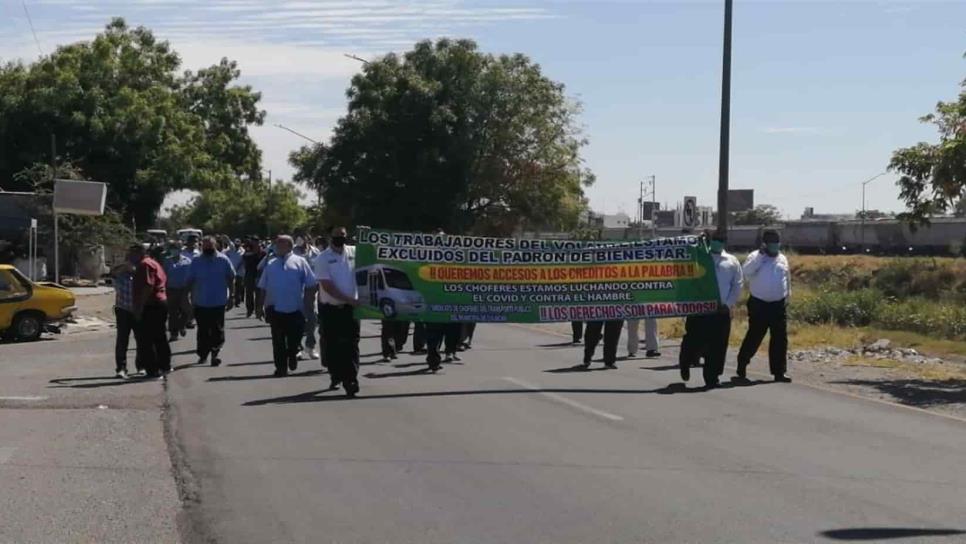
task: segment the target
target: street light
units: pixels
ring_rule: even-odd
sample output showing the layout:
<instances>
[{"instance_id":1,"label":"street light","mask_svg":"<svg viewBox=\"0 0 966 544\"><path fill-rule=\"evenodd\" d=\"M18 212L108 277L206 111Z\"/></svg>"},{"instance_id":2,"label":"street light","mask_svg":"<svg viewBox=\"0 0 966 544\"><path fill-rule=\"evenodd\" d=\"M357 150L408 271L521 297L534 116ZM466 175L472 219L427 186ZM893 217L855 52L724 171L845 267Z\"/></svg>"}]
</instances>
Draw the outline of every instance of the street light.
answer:
<instances>
[{"instance_id":1,"label":"street light","mask_svg":"<svg viewBox=\"0 0 966 544\"><path fill-rule=\"evenodd\" d=\"M876 179L887 174L887 172L882 172L862 182L862 207L861 216L860 239L861 250L864 252L865 248L865 232L866 210L865 187L870 183Z\"/></svg>"}]
</instances>

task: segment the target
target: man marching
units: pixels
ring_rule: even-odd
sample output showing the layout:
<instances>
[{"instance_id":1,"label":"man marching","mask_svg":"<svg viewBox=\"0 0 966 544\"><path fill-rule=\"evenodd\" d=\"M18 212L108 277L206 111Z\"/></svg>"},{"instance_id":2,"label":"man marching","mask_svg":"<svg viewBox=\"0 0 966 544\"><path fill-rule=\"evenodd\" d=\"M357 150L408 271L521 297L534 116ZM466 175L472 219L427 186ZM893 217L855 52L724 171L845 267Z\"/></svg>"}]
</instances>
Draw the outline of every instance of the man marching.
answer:
<instances>
[{"instance_id":1,"label":"man marching","mask_svg":"<svg viewBox=\"0 0 966 544\"><path fill-rule=\"evenodd\" d=\"M289 235L279 235L275 243L275 256L266 263L259 279L258 287L264 291L265 312L266 320L270 323L276 377L282 377L297 369L299 352L304 331L305 321L303 310L304 290L314 285L317 280L306 259L292 253L294 242Z\"/></svg>"}]
</instances>

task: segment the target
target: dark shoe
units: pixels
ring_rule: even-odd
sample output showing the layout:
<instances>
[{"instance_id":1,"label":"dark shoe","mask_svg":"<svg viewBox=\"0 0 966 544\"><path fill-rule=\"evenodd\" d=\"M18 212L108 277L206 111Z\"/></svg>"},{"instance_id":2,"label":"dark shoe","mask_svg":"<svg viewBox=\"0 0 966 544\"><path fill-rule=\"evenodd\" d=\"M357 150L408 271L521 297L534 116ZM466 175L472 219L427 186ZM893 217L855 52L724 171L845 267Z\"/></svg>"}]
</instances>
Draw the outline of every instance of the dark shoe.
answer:
<instances>
[{"instance_id":1,"label":"dark shoe","mask_svg":"<svg viewBox=\"0 0 966 544\"><path fill-rule=\"evenodd\" d=\"M453 361L453 357L450 354L446 354L442 361L444 363L448 363Z\"/></svg>"},{"instance_id":2,"label":"dark shoe","mask_svg":"<svg viewBox=\"0 0 966 544\"><path fill-rule=\"evenodd\" d=\"M381 360L380 362L385 363L387 363L391 361L391 357L387 355L384 355Z\"/></svg>"},{"instance_id":3,"label":"dark shoe","mask_svg":"<svg viewBox=\"0 0 966 544\"><path fill-rule=\"evenodd\" d=\"M199 356L199 358L196 364L201 365L205 364L207 362L208 356L206 355L202 356Z\"/></svg>"},{"instance_id":4,"label":"dark shoe","mask_svg":"<svg viewBox=\"0 0 966 544\"><path fill-rule=\"evenodd\" d=\"M125 369L120 369L116 371L116 377L122 379L128 379L128 377L127 373Z\"/></svg>"},{"instance_id":5,"label":"dark shoe","mask_svg":"<svg viewBox=\"0 0 966 544\"><path fill-rule=\"evenodd\" d=\"M719 387L719 382L716 380L708 382L707 381L705 387L708 389L713 389Z\"/></svg>"},{"instance_id":6,"label":"dark shoe","mask_svg":"<svg viewBox=\"0 0 966 544\"><path fill-rule=\"evenodd\" d=\"M689 381L690 377L690 364L685 364L679 366L681 378L685 382Z\"/></svg>"},{"instance_id":7,"label":"dark shoe","mask_svg":"<svg viewBox=\"0 0 966 544\"><path fill-rule=\"evenodd\" d=\"M217 367L221 365L221 359L216 356L213 356L211 360L211 366L213 367Z\"/></svg>"},{"instance_id":8,"label":"dark shoe","mask_svg":"<svg viewBox=\"0 0 966 544\"><path fill-rule=\"evenodd\" d=\"M347 397L351 398L355 397L359 390L359 386L357 382L349 382L345 384L345 392Z\"/></svg>"},{"instance_id":9,"label":"dark shoe","mask_svg":"<svg viewBox=\"0 0 966 544\"><path fill-rule=\"evenodd\" d=\"M194 322L190 322L186 324L186 328L189 329L193 329L195 328L195 324Z\"/></svg>"},{"instance_id":10,"label":"dark shoe","mask_svg":"<svg viewBox=\"0 0 966 544\"><path fill-rule=\"evenodd\" d=\"M792 379L789 377L785 375L776 375L774 376L774 380L775 382L784 383L791 383Z\"/></svg>"},{"instance_id":11,"label":"dark shoe","mask_svg":"<svg viewBox=\"0 0 966 544\"><path fill-rule=\"evenodd\" d=\"M398 359L398 356L395 354L391 354L390 357L390 359L394 360Z\"/></svg>"},{"instance_id":12,"label":"dark shoe","mask_svg":"<svg viewBox=\"0 0 966 544\"><path fill-rule=\"evenodd\" d=\"M173 333L171 333L169 338L169 342L173 342L178 341L180 337L179 336L177 332Z\"/></svg>"},{"instance_id":13,"label":"dark shoe","mask_svg":"<svg viewBox=\"0 0 966 544\"><path fill-rule=\"evenodd\" d=\"M612 369L616 369L617 367L617 365L615 363L611 362L612 363L605 363L605 368Z\"/></svg>"},{"instance_id":14,"label":"dark shoe","mask_svg":"<svg viewBox=\"0 0 966 544\"><path fill-rule=\"evenodd\" d=\"M331 381L329 385L329 390L338 390L340 387L340 382L336 381Z\"/></svg>"},{"instance_id":15,"label":"dark shoe","mask_svg":"<svg viewBox=\"0 0 966 544\"><path fill-rule=\"evenodd\" d=\"M288 372L284 369L276 369L274 373L274 377L286 377Z\"/></svg>"},{"instance_id":16,"label":"dark shoe","mask_svg":"<svg viewBox=\"0 0 966 544\"><path fill-rule=\"evenodd\" d=\"M428 353L426 349L414 349L411 353L415 355Z\"/></svg>"},{"instance_id":17,"label":"dark shoe","mask_svg":"<svg viewBox=\"0 0 966 544\"><path fill-rule=\"evenodd\" d=\"M736 375L737 377L742 379L746 379L746 365L742 365L739 363L736 370Z\"/></svg>"},{"instance_id":18,"label":"dark shoe","mask_svg":"<svg viewBox=\"0 0 966 544\"><path fill-rule=\"evenodd\" d=\"M585 370L589 369L591 365L591 361L584 361L582 364L582 365Z\"/></svg>"},{"instance_id":19,"label":"dark shoe","mask_svg":"<svg viewBox=\"0 0 966 544\"><path fill-rule=\"evenodd\" d=\"M439 371L441 368L441 364L437 362L435 363L431 362L430 361L429 366L430 371L435 372Z\"/></svg>"},{"instance_id":20,"label":"dark shoe","mask_svg":"<svg viewBox=\"0 0 966 544\"><path fill-rule=\"evenodd\" d=\"M186 331L185 329L181 329L180 331L180 335L181 337L185 337L186 335Z\"/></svg>"},{"instance_id":21,"label":"dark shoe","mask_svg":"<svg viewBox=\"0 0 966 544\"><path fill-rule=\"evenodd\" d=\"M463 360L458 356L459 355L454 353L452 356L452 360L455 361L459 361Z\"/></svg>"},{"instance_id":22,"label":"dark shoe","mask_svg":"<svg viewBox=\"0 0 966 544\"><path fill-rule=\"evenodd\" d=\"M660 351L652 350L647 350L645 354L646 358L654 358L662 356Z\"/></svg>"},{"instance_id":23,"label":"dark shoe","mask_svg":"<svg viewBox=\"0 0 966 544\"><path fill-rule=\"evenodd\" d=\"M746 377L742 376L736 376L731 379L732 383L740 385L748 385L752 382Z\"/></svg>"},{"instance_id":24,"label":"dark shoe","mask_svg":"<svg viewBox=\"0 0 966 544\"><path fill-rule=\"evenodd\" d=\"M289 359L288 364L288 368L289 370L294 372L297 368L298 366L298 362L297 358L293 357Z\"/></svg>"}]
</instances>

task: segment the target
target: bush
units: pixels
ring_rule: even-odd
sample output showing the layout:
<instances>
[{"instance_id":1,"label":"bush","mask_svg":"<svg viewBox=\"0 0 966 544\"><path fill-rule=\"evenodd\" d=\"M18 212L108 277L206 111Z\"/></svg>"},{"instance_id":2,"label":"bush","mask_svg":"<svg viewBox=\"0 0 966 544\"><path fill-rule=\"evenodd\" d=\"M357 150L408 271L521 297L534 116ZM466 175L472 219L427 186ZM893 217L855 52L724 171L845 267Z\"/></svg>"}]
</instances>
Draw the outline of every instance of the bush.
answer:
<instances>
[{"instance_id":1,"label":"bush","mask_svg":"<svg viewBox=\"0 0 966 544\"><path fill-rule=\"evenodd\" d=\"M966 339L966 307L959 305L939 304L919 298L913 298L899 302L890 302L881 306L877 315L876 324L886 329L911 331L931 336L943 337L953 339Z\"/></svg>"},{"instance_id":2,"label":"bush","mask_svg":"<svg viewBox=\"0 0 966 544\"><path fill-rule=\"evenodd\" d=\"M874 289L867 288L853 291L824 290L804 295L799 299L794 301L790 308L790 314L792 318L809 323L832 323L843 326L865 326L870 324L875 320L877 311L884 298L881 292Z\"/></svg>"}]
</instances>

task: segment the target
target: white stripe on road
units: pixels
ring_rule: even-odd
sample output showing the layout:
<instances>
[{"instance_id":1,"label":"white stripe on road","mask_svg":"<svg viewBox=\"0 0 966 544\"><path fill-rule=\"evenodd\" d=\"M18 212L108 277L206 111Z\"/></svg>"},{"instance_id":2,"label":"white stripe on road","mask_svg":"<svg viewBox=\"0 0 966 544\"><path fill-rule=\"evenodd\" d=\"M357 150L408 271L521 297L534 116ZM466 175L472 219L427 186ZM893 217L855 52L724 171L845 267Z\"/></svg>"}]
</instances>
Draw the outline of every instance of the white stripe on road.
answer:
<instances>
[{"instance_id":1,"label":"white stripe on road","mask_svg":"<svg viewBox=\"0 0 966 544\"><path fill-rule=\"evenodd\" d=\"M0 447L0 465L5 464L12 456L16 449L15 447Z\"/></svg>"},{"instance_id":2,"label":"white stripe on road","mask_svg":"<svg viewBox=\"0 0 966 544\"><path fill-rule=\"evenodd\" d=\"M49 397L43 396L0 396L0 401L40 401L45 400Z\"/></svg>"},{"instance_id":3,"label":"white stripe on road","mask_svg":"<svg viewBox=\"0 0 966 544\"><path fill-rule=\"evenodd\" d=\"M503 379L510 382L527 389L533 390L550 399L587 413L612 421L622 421L623 417L591 407L553 392L543 391L541 387L513 377L504 377Z\"/></svg>"}]
</instances>

